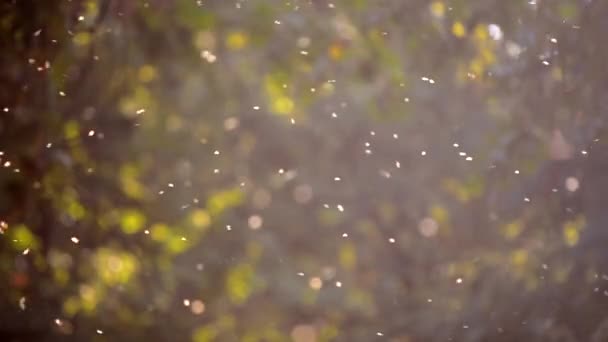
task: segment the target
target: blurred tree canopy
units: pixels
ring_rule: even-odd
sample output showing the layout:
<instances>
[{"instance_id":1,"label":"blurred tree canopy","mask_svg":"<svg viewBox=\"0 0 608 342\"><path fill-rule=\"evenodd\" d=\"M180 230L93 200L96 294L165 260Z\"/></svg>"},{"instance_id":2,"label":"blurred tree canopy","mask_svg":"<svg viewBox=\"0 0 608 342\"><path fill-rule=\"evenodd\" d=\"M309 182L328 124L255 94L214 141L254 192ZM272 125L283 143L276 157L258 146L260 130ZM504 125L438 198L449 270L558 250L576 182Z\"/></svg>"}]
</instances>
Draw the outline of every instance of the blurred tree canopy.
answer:
<instances>
[{"instance_id":1,"label":"blurred tree canopy","mask_svg":"<svg viewBox=\"0 0 608 342\"><path fill-rule=\"evenodd\" d=\"M608 48L603 40L608 28L608 2L597 0L128 0L5 0L0 3L0 113L0 338L4 341L296 341L608 341L608 211L608 156L605 112L607 108Z\"/></svg>"}]
</instances>

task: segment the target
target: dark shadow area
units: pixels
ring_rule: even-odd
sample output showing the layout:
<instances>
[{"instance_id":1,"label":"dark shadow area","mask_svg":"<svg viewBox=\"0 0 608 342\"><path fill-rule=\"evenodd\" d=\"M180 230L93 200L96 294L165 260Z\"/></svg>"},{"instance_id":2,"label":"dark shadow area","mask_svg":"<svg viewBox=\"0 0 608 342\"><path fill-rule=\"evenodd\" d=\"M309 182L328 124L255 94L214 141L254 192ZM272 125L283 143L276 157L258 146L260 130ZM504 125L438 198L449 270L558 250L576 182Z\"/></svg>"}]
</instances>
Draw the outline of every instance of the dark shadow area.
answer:
<instances>
[{"instance_id":1,"label":"dark shadow area","mask_svg":"<svg viewBox=\"0 0 608 342\"><path fill-rule=\"evenodd\" d=\"M258 342L393 341L608 341L608 130L606 117L608 81L608 2L597 0L288 0L1 0L0 9L0 341L227 341Z\"/></svg>"}]
</instances>

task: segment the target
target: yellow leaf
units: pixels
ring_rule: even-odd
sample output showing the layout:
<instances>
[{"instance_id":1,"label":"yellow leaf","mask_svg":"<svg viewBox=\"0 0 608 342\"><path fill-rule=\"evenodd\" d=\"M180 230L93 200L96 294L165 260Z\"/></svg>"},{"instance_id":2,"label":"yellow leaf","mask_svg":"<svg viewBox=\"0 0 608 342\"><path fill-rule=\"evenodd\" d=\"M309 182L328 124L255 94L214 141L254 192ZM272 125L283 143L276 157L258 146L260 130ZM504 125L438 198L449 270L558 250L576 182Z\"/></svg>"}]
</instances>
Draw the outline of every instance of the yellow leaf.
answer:
<instances>
[{"instance_id":1,"label":"yellow leaf","mask_svg":"<svg viewBox=\"0 0 608 342\"><path fill-rule=\"evenodd\" d=\"M139 211L134 209L124 210L121 217L121 227L123 231L127 234L132 234L136 233L142 229L146 221L145 216Z\"/></svg>"},{"instance_id":2,"label":"yellow leaf","mask_svg":"<svg viewBox=\"0 0 608 342\"><path fill-rule=\"evenodd\" d=\"M482 59L486 65L489 65L495 62L496 58L496 57L493 51L489 48L484 48L480 50L480 54Z\"/></svg>"},{"instance_id":3,"label":"yellow leaf","mask_svg":"<svg viewBox=\"0 0 608 342\"><path fill-rule=\"evenodd\" d=\"M73 38L73 43L79 46L84 46L90 44L91 40L91 34L87 32L78 32Z\"/></svg>"},{"instance_id":4,"label":"yellow leaf","mask_svg":"<svg viewBox=\"0 0 608 342\"><path fill-rule=\"evenodd\" d=\"M139 172L137 168L133 165L128 164L121 167L119 174L119 178L121 185L122 191L128 196L135 199L140 199L144 197L144 188L142 184L138 181Z\"/></svg>"},{"instance_id":5,"label":"yellow leaf","mask_svg":"<svg viewBox=\"0 0 608 342\"><path fill-rule=\"evenodd\" d=\"M248 299L252 292L252 285L254 274L252 266L248 264L240 264L231 269L228 273L226 280L226 288L228 296L233 303L238 304L242 304Z\"/></svg>"},{"instance_id":6,"label":"yellow leaf","mask_svg":"<svg viewBox=\"0 0 608 342\"><path fill-rule=\"evenodd\" d=\"M154 241L161 242L166 240L171 237L171 232L169 228L166 224L158 223L153 225L150 229L151 233L151 236Z\"/></svg>"},{"instance_id":7,"label":"yellow leaf","mask_svg":"<svg viewBox=\"0 0 608 342\"><path fill-rule=\"evenodd\" d=\"M211 218L209 214L206 210L200 209L196 210L194 210L190 215L190 220L193 226L202 230L203 230L208 227L211 223Z\"/></svg>"},{"instance_id":8,"label":"yellow leaf","mask_svg":"<svg viewBox=\"0 0 608 342\"><path fill-rule=\"evenodd\" d=\"M72 317L80 310L81 306L80 302L77 297L72 296L72 297L67 298L63 303L63 311L67 316Z\"/></svg>"},{"instance_id":9,"label":"yellow leaf","mask_svg":"<svg viewBox=\"0 0 608 342\"><path fill-rule=\"evenodd\" d=\"M277 113L286 115L287 114L291 114L294 108L294 104L291 98L290 98L286 96L281 96L274 99L272 105L272 111Z\"/></svg>"},{"instance_id":10,"label":"yellow leaf","mask_svg":"<svg viewBox=\"0 0 608 342\"><path fill-rule=\"evenodd\" d=\"M30 248L30 249L38 247L38 242L34 234L30 231L28 227L22 224L15 227L10 230L11 234L11 239L14 246L17 250L22 250L26 248Z\"/></svg>"},{"instance_id":11,"label":"yellow leaf","mask_svg":"<svg viewBox=\"0 0 608 342\"><path fill-rule=\"evenodd\" d=\"M521 266L525 264L527 262L528 258L528 253L526 250L522 249L518 249L511 253L511 261L513 265L517 266Z\"/></svg>"},{"instance_id":12,"label":"yellow leaf","mask_svg":"<svg viewBox=\"0 0 608 342\"><path fill-rule=\"evenodd\" d=\"M140 68L138 72L138 76L140 81L146 83L156 79L157 75L157 72L155 68L151 65L145 65Z\"/></svg>"},{"instance_id":13,"label":"yellow leaf","mask_svg":"<svg viewBox=\"0 0 608 342\"><path fill-rule=\"evenodd\" d=\"M466 29L464 25L459 21L457 21L453 23L452 28L452 34L457 37L460 38L464 37L466 34Z\"/></svg>"},{"instance_id":14,"label":"yellow leaf","mask_svg":"<svg viewBox=\"0 0 608 342\"><path fill-rule=\"evenodd\" d=\"M107 248L101 248L95 253L94 261L95 269L100 278L110 285L114 285L127 283L135 273L138 267L136 258L127 252L117 251Z\"/></svg>"},{"instance_id":15,"label":"yellow leaf","mask_svg":"<svg viewBox=\"0 0 608 342\"><path fill-rule=\"evenodd\" d=\"M164 241L165 242L165 246L168 252L172 254L179 254L183 252L192 246L192 243L188 240L183 238L183 237L175 235L173 235Z\"/></svg>"},{"instance_id":16,"label":"yellow leaf","mask_svg":"<svg viewBox=\"0 0 608 342\"><path fill-rule=\"evenodd\" d=\"M65 124L64 129L64 135L67 140L71 140L79 137L80 131L80 127L78 123L78 122L71 120Z\"/></svg>"},{"instance_id":17,"label":"yellow leaf","mask_svg":"<svg viewBox=\"0 0 608 342\"><path fill-rule=\"evenodd\" d=\"M331 227L331 226L335 226L344 220L344 215L340 215L336 210L331 210L323 209L318 212L318 220L321 225Z\"/></svg>"},{"instance_id":18,"label":"yellow leaf","mask_svg":"<svg viewBox=\"0 0 608 342\"><path fill-rule=\"evenodd\" d=\"M556 66L552 68L551 73L552 76L554 80L559 81L563 80L563 71L560 67Z\"/></svg>"},{"instance_id":19,"label":"yellow leaf","mask_svg":"<svg viewBox=\"0 0 608 342\"><path fill-rule=\"evenodd\" d=\"M213 216L221 214L225 210L229 208L237 206L242 203L243 197L242 190L238 187L236 187L231 189L217 192L210 196L207 202L207 209L210 215Z\"/></svg>"},{"instance_id":20,"label":"yellow leaf","mask_svg":"<svg viewBox=\"0 0 608 342\"><path fill-rule=\"evenodd\" d=\"M475 39L480 42L483 42L488 40L489 36L487 28L483 25L480 24L475 27L474 34Z\"/></svg>"},{"instance_id":21,"label":"yellow leaf","mask_svg":"<svg viewBox=\"0 0 608 342\"><path fill-rule=\"evenodd\" d=\"M340 44L333 43L335 44L330 45L328 52L329 55L331 59L337 61L342 59L343 55L343 49Z\"/></svg>"},{"instance_id":22,"label":"yellow leaf","mask_svg":"<svg viewBox=\"0 0 608 342\"><path fill-rule=\"evenodd\" d=\"M480 58L474 58L470 63L469 68L472 73L476 75L482 75L485 69L485 66L483 62Z\"/></svg>"},{"instance_id":23,"label":"yellow leaf","mask_svg":"<svg viewBox=\"0 0 608 342\"><path fill-rule=\"evenodd\" d=\"M193 334L192 339L193 342L213 342L218 334L217 329L216 329L211 325L209 325L196 329Z\"/></svg>"},{"instance_id":24,"label":"yellow leaf","mask_svg":"<svg viewBox=\"0 0 608 342\"><path fill-rule=\"evenodd\" d=\"M68 203L67 210L68 215L73 219L77 221L83 218L86 212L84 208L78 201L74 200L70 200Z\"/></svg>"},{"instance_id":25,"label":"yellow leaf","mask_svg":"<svg viewBox=\"0 0 608 342\"><path fill-rule=\"evenodd\" d=\"M573 246L577 244L579 240L579 233L576 229L565 228L563 233L565 242L569 246Z\"/></svg>"},{"instance_id":26,"label":"yellow leaf","mask_svg":"<svg viewBox=\"0 0 608 342\"><path fill-rule=\"evenodd\" d=\"M79 290L82 308L84 311L90 313L94 311L98 303L100 298L98 290L92 286L88 285L81 285Z\"/></svg>"},{"instance_id":27,"label":"yellow leaf","mask_svg":"<svg viewBox=\"0 0 608 342\"><path fill-rule=\"evenodd\" d=\"M580 236L580 232L583 228L585 224L585 220L583 216L581 216L576 219L565 223L563 229L563 235L564 241L567 245L572 247L578 243Z\"/></svg>"},{"instance_id":28,"label":"yellow leaf","mask_svg":"<svg viewBox=\"0 0 608 342\"><path fill-rule=\"evenodd\" d=\"M340 248L339 253L339 257L340 265L344 268L348 270L353 269L356 265L357 256L355 246L351 243L344 243Z\"/></svg>"},{"instance_id":29,"label":"yellow leaf","mask_svg":"<svg viewBox=\"0 0 608 342\"><path fill-rule=\"evenodd\" d=\"M447 210L443 207L439 205L433 205L430 209L430 216L440 225L438 226L442 226L448 223L449 218L449 214Z\"/></svg>"},{"instance_id":30,"label":"yellow leaf","mask_svg":"<svg viewBox=\"0 0 608 342\"><path fill-rule=\"evenodd\" d=\"M442 18L444 17L446 8L444 3L440 1L436 1L432 3L431 2L430 8L431 14L436 17L438 18Z\"/></svg>"},{"instance_id":31,"label":"yellow leaf","mask_svg":"<svg viewBox=\"0 0 608 342\"><path fill-rule=\"evenodd\" d=\"M461 202L465 202L469 201L471 197L465 185L462 184L459 180L452 178L444 179L442 183L444 189L449 193L455 197Z\"/></svg>"},{"instance_id":32,"label":"yellow leaf","mask_svg":"<svg viewBox=\"0 0 608 342\"><path fill-rule=\"evenodd\" d=\"M226 38L226 44L229 49L234 50L239 50L245 47L248 43L248 38L246 34L242 32L238 31L229 34Z\"/></svg>"},{"instance_id":33,"label":"yellow leaf","mask_svg":"<svg viewBox=\"0 0 608 342\"><path fill-rule=\"evenodd\" d=\"M517 220L503 226L503 234L508 240L512 240L519 236L521 232L522 232L524 227L523 223L519 220Z\"/></svg>"}]
</instances>

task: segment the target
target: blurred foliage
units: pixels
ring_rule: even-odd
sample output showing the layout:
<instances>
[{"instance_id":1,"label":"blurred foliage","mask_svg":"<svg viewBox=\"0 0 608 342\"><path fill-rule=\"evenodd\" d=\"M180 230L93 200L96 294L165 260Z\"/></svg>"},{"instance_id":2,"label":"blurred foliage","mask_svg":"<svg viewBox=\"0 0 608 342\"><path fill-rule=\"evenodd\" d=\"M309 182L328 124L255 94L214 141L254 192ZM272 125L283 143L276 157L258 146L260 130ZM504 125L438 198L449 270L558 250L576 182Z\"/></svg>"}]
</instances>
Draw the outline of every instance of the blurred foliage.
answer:
<instances>
[{"instance_id":1,"label":"blurred foliage","mask_svg":"<svg viewBox=\"0 0 608 342\"><path fill-rule=\"evenodd\" d=\"M608 159L605 111L608 50L602 40L608 29L608 2L596 0L439 0L131 0L7 0L0 3L0 279L2 295L0 339L4 341L299 341L608 341L607 233Z\"/></svg>"}]
</instances>

